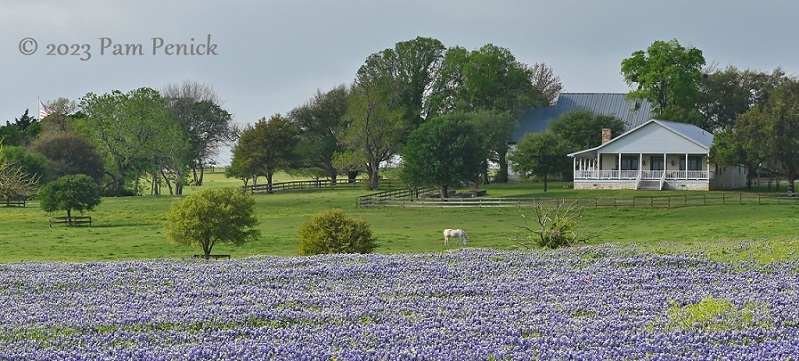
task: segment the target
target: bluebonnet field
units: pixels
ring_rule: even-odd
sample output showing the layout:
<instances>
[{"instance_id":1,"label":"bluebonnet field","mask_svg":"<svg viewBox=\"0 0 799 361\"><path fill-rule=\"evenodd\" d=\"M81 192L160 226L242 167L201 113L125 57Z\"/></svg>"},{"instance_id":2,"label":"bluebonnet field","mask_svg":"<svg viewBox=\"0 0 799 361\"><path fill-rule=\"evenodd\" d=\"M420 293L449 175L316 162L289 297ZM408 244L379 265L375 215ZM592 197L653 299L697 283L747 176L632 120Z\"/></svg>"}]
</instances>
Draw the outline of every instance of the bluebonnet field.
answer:
<instances>
[{"instance_id":1,"label":"bluebonnet field","mask_svg":"<svg viewBox=\"0 0 799 361\"><path fill-rule=\"evenodd\" d=\"M789 360L799 354L799 262L767 264L719 263L695 257L649 254L607 246L548 252L514 252L468 249L446 253L403 255L338 255L307 257L256 257L226 261L163 260L85 263L23 263L0 265L0 359L64 360L97 359L181 360L185 359L368 360L567 360L689 360ZM713 320L689 315L695 306L710 298L730 307Z\"/></svg>"}]
</instances>

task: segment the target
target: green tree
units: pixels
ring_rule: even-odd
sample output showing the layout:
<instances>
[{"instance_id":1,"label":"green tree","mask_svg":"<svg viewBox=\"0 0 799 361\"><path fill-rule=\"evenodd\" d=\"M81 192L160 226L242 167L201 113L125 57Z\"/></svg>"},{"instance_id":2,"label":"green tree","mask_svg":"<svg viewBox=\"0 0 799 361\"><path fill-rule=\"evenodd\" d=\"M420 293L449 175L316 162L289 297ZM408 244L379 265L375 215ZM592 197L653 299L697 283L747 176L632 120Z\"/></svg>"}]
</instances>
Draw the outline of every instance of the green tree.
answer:
<instances>
[{"instance_id":1,"label":"green tree","mask_svg":"<svg viewBox=\"0 0 799 361\"><path fill-rule=\"evenodd\" d=\"M762 168L769 158L769 147L771 135L770 122L767 115L759 108L753 108L744 114L738 115L734 127L728 126L724 129L715 133L709 155L712 162L719 166L730 166L745 165L747 169L747 188L751 190L752 179Z\"/></svg>"},{"instance_id":2,"label":"green tree","mask_svg":"<svg viewBox=\"0 0 799 361\"><path fill-rule=\"evenodd\" d=\"M788 181L790 194L795 194L794 184L799 175L799 81L792 80L776 88L770 96L765 108L769 122L772 138L766 143L770 145L769 158Z\"/></svg>"},{"instance_id":3,"label":"green tree","mask_svg":"<svg viewBox=\"0 0 799 361\"><path fill-rule=\"evenodd\" d=\"M6 120L6 126L0 128L0 142L6 145L19 146L27 146L41 131L41 124L34 118L29 115L29 111L27 108L21 117L15 119L13 124Z\"/></svg>"},{"instance_id":4,"label":"green tree","mask_svg":"<svg viewBox=\"0 0 799 361\"><path fill-rule=\"evenodd\" d=\"M369 224L364 219L354 219L349 217L341 210L336 209L322 212L313 215L310 220L302 224L299 231L300 242L299 247L299 254L306 255L343 253L371 253L377 246L376 239L372 234Z\"/></svg>"},{"instance_id":5,"label":"green tree","mask_svg":"<svg viewBox=\"0 0 799 361\"><path fill-rule=\"evenodd\" d=\"M213 248L217 243L227 242L240 246L248 241L258 239L261 234L259 230L255 228L259 221L254 214L255 201L252 197L242 193L240 189L233 187L205 189L197 193L192 194L179 201L173 203L167 216L167 222L165 228L165 235L175 245L202 246L205 259L209 259Z\"/></svg>"},{"instance_id":6,"label":"green tree","mask_svg":"<svg viewBox=\"0 0 799 361\"><path fill-rule=\"evenodd\" d=\"M43 155L33 152L28 151L27 149L21 146L7 146L0 148L0 162L10 163L20 168L21 171L36 179L38 181L45 177L47 173L46 159Z\"/></svg>"},{"instance_id":7,"label":"green tree","mask_svg":"<svg viewBox=\"0 0 799 361\"><path fill-rule=\"evenodd\" d=\"M251 179L253 180L253 184L257 184L257 178L259 175L259 170L255 167L254 159L241 155L237 157L234 155L232 160L230 166L225 169L225 176L228 178L232 178L241 179L246 187Z\"/></svg>"},{"instance_id":8,"label":"green tree","mask_svg":"<svg viewBox=\"0 0 799 361\"><path fill-rule=\"evenodd\" d=\"M531 107L549 104L560 90L559 82L545 65L528 66L517 61L509 50L488 43L476 51L469 51L461 47L454 47L447 50L427 102L428 113L433 115L457 112L470 112L485 111L511 115L507 117L494 118L505 120L505 125L494 124L494 130L508 129L516 126L518 114ZM498 162L499 170L495 181L502 182L507 181L507 147L502 151L501 147L493 147L494 156L492 160ZM537 85L547 87L540 90Z\"/></svg>"},{"instance_id":9,"label":"green tree","mask_svg":"<svg viewBox=\"0 0 799 361\"><path fill-rule=\"evenodd\" d=\"M38 195L42 209L47 212L53 212L59 210L67 211L67 222L72 225L72 211L75 210L81 212L93 210L101 201L100 194L96 183L91 177L81 174L75 174L62 177L44 186L38 191Z\"/></svg>"},{"instance_id":10,"label":"green tree","mask_svg":"<svg viewBox=\"0 0 799 361\"><path fill-rule=\"evenodd\" d=\"M624 129L624 122L613 116L601 114L595 114L586 110L577 110L563 115L550 124L549 130L559 135L565 140L572 145L569 151L574 151L596 147L601 144L602 129L607 128L611 130L611 134L620 135Z\"/></svg>"},{"instance_id":11,"label":"green tree","mask_svg":"<svg viewBox=\"0 0 799 361\"><path fill-rule=\"evenodd\" d=\"M252 127L245 129L233 149L233 163L236 163L236 170L242 170L245 174L249 170L255 171L255 176L266 176L268 191L271 191L273 176L276 171L282 170L286 171L296 168L298 159L296 148L299 142L299 130L296 124L276 113L267 121L265 117L260 120Z\"/></svg>"},{"instance_id":12,"label":"green tree","mask_svg":"<svg viewBox=\"0 0 799 361\"><path fill-rule=\"evenodd\" d=\"M569 171L572 163L567 156L569 149L569 143L557 134L551 131L547 131L540 133L530 133L526 135L516 144L516 148L510 153L509 157L514 170L524 177L529 178L535 176L540 177L544 182L544 192L548 190L547 183L549 175L560 175Z\"/></svg>"},{"instance_id":13,"label":"green tree","mask_svg":"<svg viewBox=\"0 0 799 361\"><path fill-rule=\"evenodd\" d=\"M532 106L549 104L549 100L534 85L536 67L531 67L519 62L508 49L488 44L472 52L460 47L450 48L445 54L428 102L430 114L483 110L490 110L515 114Z\"/></svg>"},{"instance_id":14,"label":"green tree","mask_svg":"<svg viewBox=\"0 0 799 361\"><path fill-rule=\"evenodd\" d=\"M42 155L46 158L46 176L42 181L49 182L67 175L78 174L86 174L99 183L104 174L104 165L102 157L87 139L77 134L65 132L58 132L40 136L31 145L31 151ZM54 116L50 115L48 119Z\"/></svg>"},{"instance_id":15,"label":"green tree","mask_svg":"<svg viewBox=\"0 0 799 361\"><path fill-rule=\"evenodd\" d=\"M411 133L403 151L403 157L402 178L414 185L433 185L441 189L441 198L447 198L449 187L456 186L465 181L477 181L482 163L486 158L483 142L471 123L468 115L463 113L457 113L432 118Z\"/></svg>"},{"instance_id":16,"label":"green tree","mask_svg":"<svg viewBox=\"0 0 799 361\"><path fill-rule=\"evenodd\" d=\"M399 94L399 102L404 111L403 118L408 120L413 130L425 121L426 115L424 108L425 97L430 91L446 49L440 41L432 38L418 37L412 40L397 43L393 51L396 56L396 64L393 71L397 79Z\"/></svg>"},{"instance_id":17,"label":"green tree","mask_svg":"<svg viewBox=\"0 0 799 361\"><path fill-rule=\"evenodd\" d=\"M337 137L345 128L344 116L347 111L347 101L350 91L346 86L342 85L324 93L318 91L314 97L305 104L292 110L289 116L291 120L297 124L300 130L300 140L301 144L298 148L301 153L303 167L310 169L317 169L335 182L338 174L338 169L334 162L335 154L345 151L343 145L339 143Z\"/></svg>"},{"instance_id":18,"label":"green tree","mask_svg":"<svg viewBox=\"0 0 799 361\"><path fill-rule=\"evenodd\" d=\"M98 151L105 159L105 172L112 180L109 186L113 195L127 195L126 182L130 180L137 181L140 175L146 172L155 172L161 165L156 163L163 154L171 152L168 150L183 140L181 133L177 131L177 122L168 108L165 101L156 90L148 88L139 88L126 93L116 90L100 96L90 93L83 97L80 105L86 116L80 119L82 133L96 146ZM181 136L175 139L175 134Z\"/></svg>"},{"instance_id":19,"label":"green tree","mask_svg":"<svg viewBox=\"0 0 799 361\"><path fill-rule=\"evenodd\" d=\"M732 65L720 70L713 68L706 70L700 84L701 96L698 109L706 116L706 129L714 132L722 130L728 127L734 127L737 117L755 107L762 107L766 102L771 92L777 87L789 79L781 68L776 68L771 74L750 70L740 70Z\"/></svg>"},{"instance_id":20,"label":"green tree","mask_svg":"<svg viewBox=\"0 0 799 361\"><path fill-rule=\"evenodd\" d=\"M379 173L381 164L388 161L399 152L410 125L403 115L402 109L395 106L393 101L394 95L391 88L392 80L368 75L374 70L364 66L359 71L359 76L349 98L345 121L350 124L339 136L339 140L346 150L337 154L335 162L339 162L340 158L346 158L349 163L356 162L362 164L369 178L369 189L374 190L379 187Z\"/></svg>"},{"instance_id":21,"label":"green tree","mask_svg":"<svg viewBox=\"0 0 799 361\"><path fill-rule=\"evenodd\" d=\"M207 165L213 164L220 146L232 140L233 133L232 115L220 106L218 97L210 86L188 81L180 85L172 84L167 86L162 93L168 100L169 107L175 115L180 127L186 135L188 146L187 150L188 165L193 177L194 184L201 186L203 182L204 170Z\"/></svg>"},{"instance_id":22,"label":"green tree","mask_svg":"<svg viewBox=\"0 0 799 361\"><path fill-rule=\"evenodd\" d=\"M685 122L687 116L695 125L703 126L703 118L698 111L698 104L701 95L699 85L702 78L702 67L706 63L701 50L692 47L688 48L682 46L674 39L670 41L656 41L645 51L637 51L621 62L621 72L628 85L635 85L636 89L628 93L628 97L635 100L647 100L652 104L653 110L659 117L674 121L680 121Z\"/></svg>"},{"instance_id":23,"label":"green tree","mask_svg":"<svg viewBox=\"0 0 799 361\"><path fill-rule=\"evenodd\" d=\"M518 125L511 113L487 110L479 110L468 114L476 130L481 137L486 150L487 159L482 162L482 167L481 171L484 183L488 183L488 166L489 162L493 162L499 166L495 180L498 182L507 182L508 168L507 155L510 148L508 141Z\"/></svg>"},{"instance_id":24,"label":"green tree","mask_svg":"<svg viewBox=\"0 0 799 361\"><path fill-rule=\"evenodd\" d=\"M5 200L7 201L11 198L21 195L26 195L35 189L38 182L38 178L25 172L21 167L1 157L0 158L0 200ZM5 153L5 148L0 142L0 154Z\"/></svg>"}]
</instances>

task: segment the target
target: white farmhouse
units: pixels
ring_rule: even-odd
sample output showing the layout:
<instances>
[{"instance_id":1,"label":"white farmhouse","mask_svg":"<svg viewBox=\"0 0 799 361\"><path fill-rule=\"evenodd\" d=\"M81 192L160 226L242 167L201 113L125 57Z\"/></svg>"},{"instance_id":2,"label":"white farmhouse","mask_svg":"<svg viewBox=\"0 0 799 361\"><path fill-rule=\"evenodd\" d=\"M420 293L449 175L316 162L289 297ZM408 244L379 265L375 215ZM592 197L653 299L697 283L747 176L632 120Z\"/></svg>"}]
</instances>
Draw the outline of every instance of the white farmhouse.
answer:
<instances>
[{"instance_id":1,"label":"white farmhouse","mask_svg":"<svg viewBox=\"0 0 799 361\"><path fill-rule=\"evenodd\" d=\"M603 134L603 144L597 147L569 154L573 158L574 168L574 189L647 189L702 190L727 189L745 187L747 169L743 166L717 167L709 161L709 152L713 142L713 134L693 125L689 124L652 119L611 140L611 134Z\"/></svg>"}]
</instances>

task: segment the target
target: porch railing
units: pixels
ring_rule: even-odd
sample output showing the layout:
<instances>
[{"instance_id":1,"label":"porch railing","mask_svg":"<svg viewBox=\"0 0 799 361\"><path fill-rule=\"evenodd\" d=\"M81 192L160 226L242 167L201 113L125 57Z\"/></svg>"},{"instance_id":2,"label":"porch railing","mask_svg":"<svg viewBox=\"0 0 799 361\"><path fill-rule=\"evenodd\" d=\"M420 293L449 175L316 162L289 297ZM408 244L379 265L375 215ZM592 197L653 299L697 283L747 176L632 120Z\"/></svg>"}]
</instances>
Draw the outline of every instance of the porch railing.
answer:
<instances>
[{"instance_id":1,"label":"porch railing","mask_svg":"<svg viewBox=\"0 0 799 361\"><path fill-rule=\"evenodd\" d=\"M599 180L606 179L610 180L615 179L630 180L645 179L657 180L664 179L697 180L706 180L710 179L710 172L708 171L662 170L655 171L647 170L575 170L574 175L576 179L595 179Z\"/></svg>"}]
</instances>

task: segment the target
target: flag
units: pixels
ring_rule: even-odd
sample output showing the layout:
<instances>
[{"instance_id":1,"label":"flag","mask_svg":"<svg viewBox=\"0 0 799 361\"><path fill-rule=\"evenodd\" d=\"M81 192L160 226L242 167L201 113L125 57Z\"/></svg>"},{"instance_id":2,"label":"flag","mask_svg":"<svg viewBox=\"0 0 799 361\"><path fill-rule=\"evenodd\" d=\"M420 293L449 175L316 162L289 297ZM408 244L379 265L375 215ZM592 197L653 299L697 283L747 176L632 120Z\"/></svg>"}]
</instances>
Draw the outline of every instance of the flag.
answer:
<instances>
[{"instance_id":1,"label":"flag","mask_svg":"<svg viewBox=\"0 0 799 361\"><path fill-rule=\"evenodd\" d=\"M39 120L43 119L53 113L51 109L50 109L46 106L39 99Z\"/></svg>"}]
</instances>

